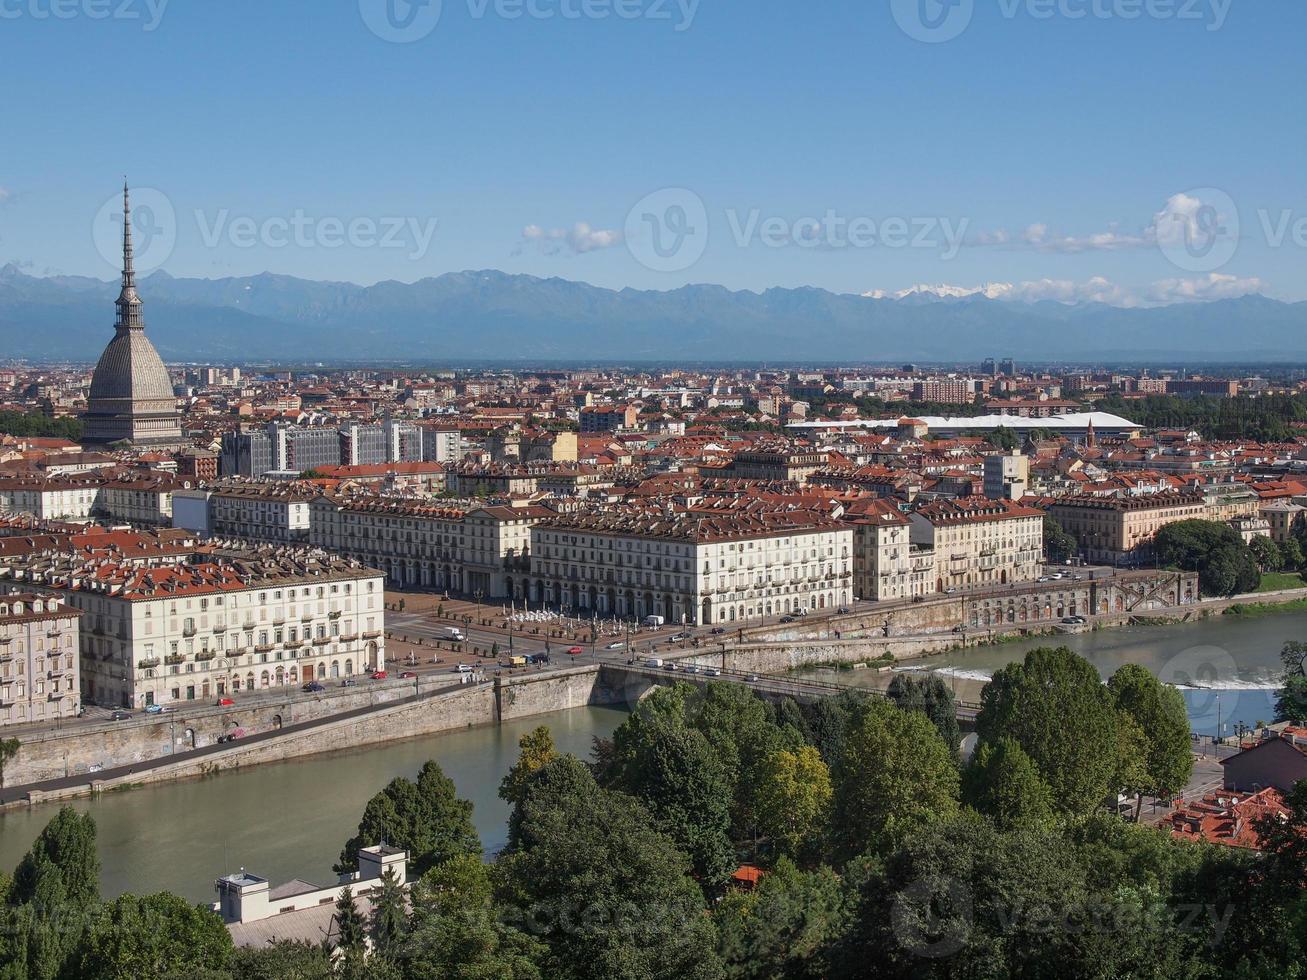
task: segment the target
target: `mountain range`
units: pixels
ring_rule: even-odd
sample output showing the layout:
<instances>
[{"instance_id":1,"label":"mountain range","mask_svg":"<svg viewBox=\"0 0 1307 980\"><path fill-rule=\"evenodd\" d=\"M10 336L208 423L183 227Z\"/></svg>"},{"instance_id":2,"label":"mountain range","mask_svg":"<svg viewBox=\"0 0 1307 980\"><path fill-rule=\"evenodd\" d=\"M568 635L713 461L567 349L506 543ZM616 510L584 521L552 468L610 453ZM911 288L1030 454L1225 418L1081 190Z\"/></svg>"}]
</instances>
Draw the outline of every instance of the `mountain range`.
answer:
<instances>
[{"instance_id":1,"label":"mountain range","mask_svg":"<svg viewBox=\"0 0 1307 980\"><path fill-rule=\"evenodd\" d=\"M1307 302L1286 303L1256 295L1210 302L1127 309L1096 303L1016 302L978 293L950 296L919 289L897 296L839 294L812 287L748 292L711 285L691 285L667 291L601 288L580 282L488 271L455 272L408 284L391 281L369 286L313 281L272 274L222 279L173 278L160 270L139 282L149 335L164 358L176 362L340 362L495 360L510 362L666 361L784 361L824 364L864 361L957 362L991 356L1067 361L1164 360L1171 362L1307 360ZM0 269L0 350L12 358L94 361L111 337L118 283L73 276L33 277L12 265Z\"/></svg>"}]
</instances>

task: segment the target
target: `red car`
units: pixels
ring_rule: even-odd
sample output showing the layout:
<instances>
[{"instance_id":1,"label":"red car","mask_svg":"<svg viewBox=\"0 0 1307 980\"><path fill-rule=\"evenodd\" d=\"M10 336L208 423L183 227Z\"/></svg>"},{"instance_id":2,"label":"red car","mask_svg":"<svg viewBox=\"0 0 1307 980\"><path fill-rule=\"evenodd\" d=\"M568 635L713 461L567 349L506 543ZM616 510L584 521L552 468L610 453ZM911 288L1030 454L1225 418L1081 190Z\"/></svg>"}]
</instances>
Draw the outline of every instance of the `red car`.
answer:
<instances>
[{"instance_id":1,"label":"red car","mask_svg":"<svg viewBox=\"0 0 1307 980\"><path fill-rule=\"evenodd\" d=\"M399 675L400 679L415 679L418 675L414 672L410 671L406 671Z\"/></svg>"},{"instance_id":2,"label":"red car","mask_svg":"<svg viewBox=\"0 0 1307 980\"><path fill-rule=\"evenodd\" d=\"M217 700L216 705L220 707L233 706L234 702L232 699L224 697Z\"/></svg>"},{"instance_id":3,"label":"red car","mask_svg":"<svg viewBox=\"0 0 1307 980\"><path fill-rule=\"evenodd\" d=\"M388 675L387 671L383 670L378 670L371 675L371 679L376 680L381 680L386 679Z\"/></svg>"},{"instance_id":4,"label":"red car","mask_svg":"<svg viewBox=\"0 0 1307 980\"><path fill-rule=\"evenodd\" d=\"M580 646L573 646L567 650L567 654L573 656L579 656L584 654L584 649Z\"/></svg>"}]
</instances>

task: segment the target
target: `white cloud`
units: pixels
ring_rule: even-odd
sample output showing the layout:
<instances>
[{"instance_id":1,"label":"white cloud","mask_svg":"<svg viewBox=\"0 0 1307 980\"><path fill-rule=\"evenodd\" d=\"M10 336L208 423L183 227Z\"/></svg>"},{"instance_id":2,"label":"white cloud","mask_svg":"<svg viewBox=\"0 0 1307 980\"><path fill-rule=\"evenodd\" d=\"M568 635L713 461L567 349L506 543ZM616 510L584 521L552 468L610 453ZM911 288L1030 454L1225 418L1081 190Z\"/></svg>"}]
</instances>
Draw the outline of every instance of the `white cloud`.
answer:
<instances>
[{"instance_id":1,"label":"white cloud","mask_svg":"<svg viewBox=\"0 0 1307 980\"><path fill-rule=\"evenodd\" d=\"M1029 249L1045 252L1071 254L1099 251L1114 251L1172 245L1237 235L1238 218L1227 195L1208 188L1201 197L1181 192L1171 196L1138 233L1123 232L1114 224L1103 231L1082 235L1054 233L1046 223L1032 223L1020 232L998 229L978 233L967 240L967 245Z\"/></svg>"},{"instance_id":2,"label":"white cloud","mask_svg":"<svg viewBox=\"0 0 1307 980\"><path fill-rule=\"evenodd\" d=\"M1101 276L1082 281L1045 279L1015 283L988 283L978 286L962 286L949 284L919 285L898 291L872 290L863 294L866 298L899 299L915 294L930 294L943 298L959 298L979 296L997 300L1028 303L1051 301L1068 304L1099 303L1124 308L1146 307L1185 302L1205 302L1262 293L1268 284L1256 277L1246 278L1214 273L1202 277L1160 280L1141 287L1121 286Z\"/></svg>"},{"instance_id":3,"label":"white cloud","mask_svg":"<svg viewBox=\"0 0 1307 980\"><path fill-rule=\"evenodd\" d=\"M569 229L565 228L547 229L535 224L529 225L522 232L523 243L536 246L546 254L557 254L565 250L575 254L582 254L619 245L623 241L621 231L594 229L586 222L578 222Z\"/></svg>"}]
</instances>

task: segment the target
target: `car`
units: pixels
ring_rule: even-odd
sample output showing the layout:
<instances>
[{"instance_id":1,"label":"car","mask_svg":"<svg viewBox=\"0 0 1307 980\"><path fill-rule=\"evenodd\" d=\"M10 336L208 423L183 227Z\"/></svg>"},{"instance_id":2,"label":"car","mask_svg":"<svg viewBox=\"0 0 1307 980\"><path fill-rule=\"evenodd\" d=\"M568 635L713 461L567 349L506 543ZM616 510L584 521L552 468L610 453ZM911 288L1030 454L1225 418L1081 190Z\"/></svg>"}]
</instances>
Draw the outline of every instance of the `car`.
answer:
<instances>
[{"instance_id":1,"label":"car","mask_svg":"<svg viewBox=\"0 0 1307 980\"><path fill-rule=\"evenodd\" d=\"M681 633L677 633L670 637L670 642L680 642L688 638L689 634L683 632Z\"/></svg>"},{"instance_id":2,"label":"car","mask_svg":"<svg viewBox=\"0 0 1307 980\"><path fill-rule=\"evenodd\" d=\"M1050 576L1040 576L1037 581L1040 583L1046 583L1050 581Z\"/></svg>"},{"instance_id":3,"label":"car","mask_svg":"<svg viewBox=\"0 0 1307 980\"><path fill-rule=\"evenodd\" d=\"M842 606L837 609L837 615L847 615L851 613L851 609L846 606Z\"/></svg>"},{"instance_id":4,"label":"car","mask_svg":"<svg viewBox=\"0 0 1307 980\"><path fill-rule=\"evenodd\" d=\"M215 706L224 707L234 706L234 702L231 698L221 697L216 701Z\"/></svg>"},{"instance_id":5,"label":"car","mask_svg":"<svg viewBox=\"0 0 1307 980\"><path fill-rule=\"evenodd\" d=\"M663 669L666 671L675 672L677 669L677 665L672 662L668 662L663 665Z\"/></svg>"},{"instance_id":6,"label":"car","mask_svg":"<svg viewBox=\"0 0 1307 980\"><path fill-rule=\"evenodd\" d=\"M566 651L569 656L580 656L584 654L584 649L580 646L572 646Z\"/></svg>"},{"instance_id":7,"label":"car","mask_svg":"<svg viewBox=\"0 0 1307 980\"><path fill-rule=\"evenodd\" d=\"M708 676L715 677L721 676L721 669L710 667L704 669L703 673Z\"/></svg>"},{"instance_id":8,"label":"car","mask_svg":"<svg viewBox=\"0 0 1307 980\"><path fill-rule=\"evenodd\" d=\"M683 667L683 672L689 674L699 674L700 668L696 665L691 664Z\"/></svg>"},{"instance_id":9,"label":"car","mask_svg":"<svg viewBox=\"0 0 1307 980\"><path fill-rule=\"evenodd\" d=\"M611 643L606 646L605 649L610 651L623 649L626 645L624 641L618 641L620 642Z\"/></svg>"},{"instance_id":10,"label":"car","mask_svg":"<svg viewBox=\"0 0 1307 980\"><path fill-rule=\"evenodd\" d=\"M145 708L146 714L160 714L164 712L163 706L159 704L150 704Z\"/></svg>"},{"instance_id":11,"label":"car","mask_svg":"<svg viewBox=\"0 0 1307 980\"><path fill-rule=\"evenodd\" d=\"M404 671L399 676L400 679L414 679L418 676L415 672L411 671Z\"/></svg>"},{"instance_id":12,"label":"car","mask_svg":"<svg viewBox=\"0 0 1307 980\"><path fill-rule=\"evenodd\" d=\"M376 670L371 675L371 680L377 681L386 679L388 676L388 672L384 670Z\"/></svg>"},{"instance_id":13,"label":"car","mask_svg":"<svg viewBox=\"0 0 1307 980\"><path fill-rule=\"evenodd\" d=\"M795 617L791 615L787 615L781 617L779 621L780 624L790 624L796 621Z\"/></svg>"},{"instance_id":14,"label":"car","mask_svg":"<svg viewBox=\"0 0 1307 980\"><path fill-rule=\"evenodd\" d=\"M112 721L117 721L128 720L131 716L129 712L119 710L112 713L111 718Z\"/></svg>"},{"instance_id":15,"label":"car","mask_svg":"<svg viewBox=\"0 0 1307 980\"><path fill-rule=\"evenodd\" d=\"M726 632L725 628L721 627L714 627L709 631L712 636L722 635Z\"/></svg>"},{"instance_id":16,"label":"car","mask_svg":"<svg viewBox=\"0 0 1307 980\"><path fill-rule=\"evenodd\" d=\"M454 669L459 673L463 674L468 673L472 673L474 669L471 665L465 664L460 664Z\"/></svg>"},{"instance_id":17,"label":"car","mask_svg":"<svg viewBox=\"0 0 1307 980\"><path fill-rule=\"evenodd\" d=\"M967 627L963 624L959 624L952 627L952 632L957 633L961 633L965 632Z\"/></svg>"},{"instance_id":18,"label":"car","mask_svg":"<svg viewBox=\"0 0 1307 980\"><path fill-rule=\"evenodd\" d=\"M748 674L746 680L750 683L755 683L760 680L759 675L755 674Z\"/></svg>"},{"instance_id":19,"label":"car","mask_svg":"<svg viewBox=\"0 0 1307 980\"><path fill-rule=\"evenodd\" d=\"M325 689L321 683L315 681L304 684L303 687L303 691L307 693L316 693L324 691Z\"/></svg>"},{"instance_id":20,"label":"car","mask_svg":"<svg viewBox=\"0 0 1307 980\"><path fill-rule=\"evenodd\" d=\"M349 687L356 686L357 681L353 678L347 678L342 680L339 686L342 687Z\"/></svg>"},{"instance_id":21,"label":"car","mask_svg":"<svg viewBox=\"0 0 1307 980\"><path fill-rule=\"evenodd\" d=\"M955 588L949 588L945 590L945 595L951 595L956 594L958 590Z\"/></svg>"}]
</instances>

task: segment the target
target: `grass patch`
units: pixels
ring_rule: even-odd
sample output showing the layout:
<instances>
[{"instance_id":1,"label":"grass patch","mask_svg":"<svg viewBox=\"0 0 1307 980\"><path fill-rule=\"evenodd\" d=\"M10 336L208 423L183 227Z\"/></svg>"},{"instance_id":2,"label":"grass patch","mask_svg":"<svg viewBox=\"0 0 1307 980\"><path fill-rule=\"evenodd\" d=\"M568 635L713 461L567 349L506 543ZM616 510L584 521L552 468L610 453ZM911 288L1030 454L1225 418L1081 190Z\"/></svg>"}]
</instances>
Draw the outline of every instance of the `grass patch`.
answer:
<instances>
[{"instance_id":1,"label":"grass patch","mask_svg":"<svg viewBox=\"0 0 1307 980\"><path fill-rule=\"evenodd\" d=\"M1260 584L1257 590L1259 592L1269 592L1304 588L1307 584L1300 573L1279 572L1281 573L1266 573L1262 575Z\"/></svg>"},{"instance_id":2,"label":"grass patch","mask_svg":"<svg viewBox=\"0 0 1307 980\"><path fill-rule=\"evenodd\" d=\"M1223 615L1252 618L1282 613L1307 611L1307 598L1299 598L1286 602L1248 603L1232 605L1224 611Z\"/></svg>"}]
</instances>

